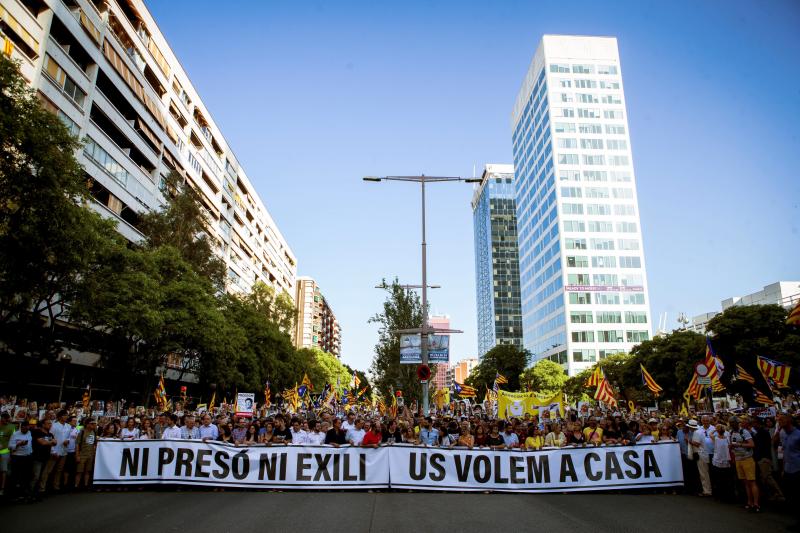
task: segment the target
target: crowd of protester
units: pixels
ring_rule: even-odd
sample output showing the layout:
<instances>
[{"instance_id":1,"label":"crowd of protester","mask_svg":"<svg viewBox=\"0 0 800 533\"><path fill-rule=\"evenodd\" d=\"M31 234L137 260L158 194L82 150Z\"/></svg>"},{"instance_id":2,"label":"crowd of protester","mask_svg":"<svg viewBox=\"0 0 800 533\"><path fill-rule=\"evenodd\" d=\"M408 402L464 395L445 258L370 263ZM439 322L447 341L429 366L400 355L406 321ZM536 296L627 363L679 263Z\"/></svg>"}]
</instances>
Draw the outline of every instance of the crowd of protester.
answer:
<instances>
[{"instance_id":1,"label":"crowd of protester","mask_svg":"<svg viewBox=\"0 0 800 533\"><path fill-rule=\"evenodd\" d=\"M98 439L175 439L216 441L235 446L320 445L374 447L403 443L423 446L536 450L565 447L636 445L662 441L677 442L680 447L686 492L742 505L751 512L760 512L763 501L788 502L794 510L800 508L800 430L797 409L774 414L762 410L759 416L722 412L682 416L658 413L603 411L581 414L569 410L563 419L532 416L503 420L487 416L482 409L423 417L402 406L395 417L362 407L333 412L308 410L294 415L279 409L263 410L250 417L236 416L225 405L211 413L185 410L178 403L173 410L159 413L131 406L121 415L84 416L78 405L70 409L27 410L23 417L3 400L0 424L0 489L5 497L17 501L36 501L51 493L90 488Z\"/></svg>"}]
</instances>

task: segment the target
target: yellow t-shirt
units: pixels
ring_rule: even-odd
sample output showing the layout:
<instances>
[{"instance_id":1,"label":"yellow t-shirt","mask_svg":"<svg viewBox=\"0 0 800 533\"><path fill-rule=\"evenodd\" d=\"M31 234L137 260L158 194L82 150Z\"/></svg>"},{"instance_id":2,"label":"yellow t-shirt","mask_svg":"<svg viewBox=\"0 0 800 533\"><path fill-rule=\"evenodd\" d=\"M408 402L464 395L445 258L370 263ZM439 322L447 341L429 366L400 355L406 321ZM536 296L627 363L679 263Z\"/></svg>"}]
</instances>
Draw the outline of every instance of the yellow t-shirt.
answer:
<instances>
[{"instance_id":1,"label":"yellow t-shirt","mask_svg":"<svg viewBox=\"0 0 800 533\"><path fill-rule=\"evenodd\" d=\"M537 449L537 450L542 448L544 443L544 438L541 436L533 436L531 437L527 437L525 441L525 447L529 449Z\"/></svg>"},{"instance_id":2,"label":"yellow t-shirt","mask_svg":"<svg viewBox=\"0 0 800 533\"><path fill-rule=\"evenodd\" d=\"M594 429L590 427L586 427L583 431L586 442L601 442L602 440L603 432L602 428L598 427Z\"/></svg>"}]
</instances>

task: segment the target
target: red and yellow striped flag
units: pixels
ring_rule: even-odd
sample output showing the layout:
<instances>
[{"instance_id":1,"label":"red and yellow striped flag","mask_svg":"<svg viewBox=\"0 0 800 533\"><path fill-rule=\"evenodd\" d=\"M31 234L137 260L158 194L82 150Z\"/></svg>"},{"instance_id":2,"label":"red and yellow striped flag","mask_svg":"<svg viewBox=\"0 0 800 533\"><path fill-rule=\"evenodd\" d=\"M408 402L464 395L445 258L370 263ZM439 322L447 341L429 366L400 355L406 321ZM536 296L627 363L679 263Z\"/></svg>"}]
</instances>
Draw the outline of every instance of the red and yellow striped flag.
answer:
<instances>
[{"instance_id":1,"label":"red and yellow striped flag","mask_svg":"<svg viewBox=\"0 0 800 533\"><path fill-rule=\"evenodd\" d=\"M643 383L657 398L663 390L655 381L642 364L640 364L641 374Z\"/></svg>"},{"instance_id":2,"label":"red and yellow striped flag","mask_svg":"<svg viewBox=\"0 0 800 533\"><path fill-rule=\"evenodd\" d=\"M608 404L613 407L617 407L617 401L615 398L613 390L611 387L609 382L605 379L603 379L598 386L594 396L594 399Z\"/></svg>"},{"instance_id":3,"label":"red and yellow striped flag","mask_svg":"<svg viewBox=\"0 0 800 533\"><path fill-rule=\"evenodd\" d=\"M585 387L597 387L605 377L604 373L602 369L598 363L595 368L593 372L590 376L585 383Z\"/></svg>"},{"instance_id":4,"label":"red and yellow striped flag","mask_svg":"<svg viewBox=\"0 0 800 533\"><path fill-rule=\"evenodd\" d=\"M774 405L774 400L765 394L760 390L756 388L754 396L755 396L755 402L766 405Z\"/></svg>"},{"instance_id":5,"label":"red and yellow striped flag","mask_svg":"<svg viewBox=\"0 0 800 533\"><path fill-rule=\"evenodd\" d=\"M800 326L800 302L790 311L785 324L790 325Z\"/></svg>"},{"instance_id":6,"label":"red and yellow striped flag","mask_svg":"<svg viewBox=\"0 0 800 533\"><path fill-rule=\"evenodd\" d=\"M744 369L741 365L737 364L736 366L737 374L737 378L753 385L755 384L755 378Z\"/></svg>"},{"instance_id":7,"label":"red and yellow striped flag","mask_svg":"<svg viewBox=\"0 0 800 533\"><path fill-rule=\"evenodd\" d=\"M778 387L784 388L788 387L789 377L791 367L787 365L774 360L759 356L757 359L757 366L766 380L772 379Z\"/></svg>"}]
</instances>

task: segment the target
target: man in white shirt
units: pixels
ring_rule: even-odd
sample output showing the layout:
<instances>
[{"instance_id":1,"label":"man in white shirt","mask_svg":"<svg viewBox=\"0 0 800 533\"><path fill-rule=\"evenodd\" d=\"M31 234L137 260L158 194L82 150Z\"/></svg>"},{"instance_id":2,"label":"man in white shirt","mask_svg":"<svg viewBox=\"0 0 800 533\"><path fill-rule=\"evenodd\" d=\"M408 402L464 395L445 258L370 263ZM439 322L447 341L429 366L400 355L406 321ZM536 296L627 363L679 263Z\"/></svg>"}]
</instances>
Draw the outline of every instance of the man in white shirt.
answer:
<instances>
[{"instance_id":1,"label":"man in white shirt","mask_svg":"<svg viewBox=\"0 0 800 533\"><path fill-rule=\"evenodd\" d=\"M18 496L20 500L31 495L30 490L30 482L32 474L32 434L29 430L29 423L27 419L23 419L20 425L20 429L14 432L10 438L9 443L9 448L11 457L10 462L10 477L8 487L11 496Z\"/></svg>"},{"instance_id":2,"label":"man in white shirt","mask_svg":"<svg viewBox=\"0 0 800 533\"><path fill-rule=\"evenodd\" d=\"M363 426L363 419L357 419L354 426L346 432L346 439L351 445L355 446L359 446L363 440L365 433Z\"/></svg>"},{"instance_id":3,"label":"man in white shirt","mask_svg":"<svg viewBox=\"0 0 800 533\"><path fill-rule=\"evenodd\" d=\"M317 420L310 420L308 423L309 431L307 434L307 444L320 445L324 443L325 437L325 433L317 430Z\"/></svg>"},{"instance_id":4,"label":"man in white shirt","mask_svg":"<svg viewBox=\"0 0 800 533\"><path fill-rule=\"evenodd\" d=\"M181 428L177 426L178 418L176 414L169 414L167 420L168 420L166 429L165 427L162 434L162 439L181 439Z\"/></svg>"},{"instance_id":5,"label":"man in white shirt","mask_svg":"<svg viewBox=\"0 0 800 533\"><path fill-rule=\"evenodd\" d=\"M51 448L51 456L42 478L41 487L42 492L46 487L47 478L52 474L52 479L51 486L56 492L60 491L63 474L67 453L67 447L69 444L69 438L72 428L67 421L68 411L62 410L57 413L57 420L53 423L51 431L57 444Z\"/></svg>"},{"instance_id":6,"label":"man in white shirt","mask_svg":"<svg viewBox=\"0 0 800 533\"><path fill-rule=\"evenodd\" d=\"M202 424L199 429L199 438L203 440L204 442L210 440L218 440L219 436L218 427L212 423L212 417L207 413L205 413L202 418Z\"/></svg>"},{"instance_id":7,"label":"man in white shirt","mask_svg":"<svg viewBox=\"0 0 800 533\"><path fill-rule=\"evenodd\" d=\"M347 415L346 419L342 423L342 429L346 432L351 429L355 429L356 416L354 412L350 411Z\"/></svg>"},{"instance_id":8,"label":"man in white shirt","mask_svg":"<svg viewBox=\"0 0 800 533\"><path fill-rule=\"evenodd\" d=\"M699 474L702 486L702 496L712 496L712 485L710 477L709 465L713 459L714 449L714 443L713 438L716 434L716 430L711 424L711 418L704 415L701 419L702 426L694 431L690 444L699 458L697 462Z\"/></svg>"},{"instance_id":9,"label":"man in white shirt","mask_svg":"<svg viewBox=\"0 0 800 533\"><path fill-rule=\"evenodd\" d=\"M293 418L291 421L291 427L290 431L292 436L291 444L308 444L308 433L301 428L300 420L297 418Z\"/></svg>"}]
</instances>

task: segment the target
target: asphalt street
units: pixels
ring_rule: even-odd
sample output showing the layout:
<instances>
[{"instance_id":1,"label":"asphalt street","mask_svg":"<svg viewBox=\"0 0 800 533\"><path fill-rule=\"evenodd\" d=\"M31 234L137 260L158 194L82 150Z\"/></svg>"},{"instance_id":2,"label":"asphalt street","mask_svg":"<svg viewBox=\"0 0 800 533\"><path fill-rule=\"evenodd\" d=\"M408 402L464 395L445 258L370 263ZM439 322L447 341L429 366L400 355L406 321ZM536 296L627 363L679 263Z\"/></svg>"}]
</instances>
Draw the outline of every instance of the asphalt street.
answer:
<instances>
[{"instance_id":1,"label":"asphalt street","mask_svg":"<svg viewBox=\"0 0 800 533\"><path fill-rule=\"evenodd\" d=\"M705 533L741 531L783 532L794 522L789 515L768 510L755 516L736 506L692 496L619 493L524 494L359 492L220 492L163 490L84 493L53 496L38 504L5 504L0 507L0 520L4 531L138 533L145 531L222 532L275 531L329 532L344 531L348 533L410 531L416 533L445 530L454 532L491 531L637 531L656 532L701 531Z\"/></svg>"}]
</instances>

